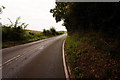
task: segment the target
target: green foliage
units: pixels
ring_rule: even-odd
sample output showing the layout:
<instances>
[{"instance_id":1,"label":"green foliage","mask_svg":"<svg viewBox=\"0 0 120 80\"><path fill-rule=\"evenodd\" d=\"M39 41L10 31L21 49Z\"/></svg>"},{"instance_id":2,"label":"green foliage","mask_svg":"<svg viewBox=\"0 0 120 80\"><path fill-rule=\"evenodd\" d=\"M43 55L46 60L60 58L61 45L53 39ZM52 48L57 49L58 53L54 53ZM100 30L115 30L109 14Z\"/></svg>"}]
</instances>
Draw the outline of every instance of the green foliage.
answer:
<instances>
[{"instance_id":1,"label":"green foliage","mask_svg":"<svg viewBox=\"0 0 120 80\"><path fill-rule=\"evenodd\" d=\"M55 28L53 27L52 26L49 30L43 29L43 34L47 36L54 36L59 35L65 33L63 32L57 32Z\"/></svg>"},{"instance_id":2,"label":"green foliage","mask_svg":"<svg viewBox=\"0 0 120 80\"><path fill-rule=\"evenodd\" d=\"M43 29L43 34L46 35L47 33L46 29Z\"/></svg>"},{"instance_id":3,"label":"green foliage","mask_svg":"<svg viewBox=\"0 0 120 80\"><path fill-rule=\"evenodd\" d=\"M55 8L50 10L51 13L53 13L53 17L55 17L56 22L62 21L64 22L63 24L66 28L68 32L68 36L66 40L66 50L68 62L69 63L71 68L72 68L72 71L76 78L81 78L85 75L83 75L81 69L79 69L79 65L82 64L78 61L80 61L79 57L80 58L84 59L83 60L92 55L93 55L98 52L100 54L96 54L96 56L98 55L102 56L102 53L105 58L106 58L110 55L111 58L108 59L113 59L114 56L118 56L114 58L119 58L120 48L120 33L119 35L120 27L120 21L119 23L120 17L120 3L84 3L66 2L56 2L56 4ZM107 71L106 69L106 73L110 76L112 76L108 74L116 73L112 71L108 69ZM91 59L93 62L99 60L98 58L93 58ZM86 70L90 67L85 66L88 68L84 69ZM93 54L90 55L90 52L91 54L93 50ZM95 63L98 65L99 65L99 63ZM81 60L82 61L83 63L85 62ZM106 57L105 55L106 55L108 56ZM84 65L81 66L83 66L82 69L84 66ZM105 65L107 64L106 62ZM77 35L76 33L77 31ZM108 53L106 54L104 53ZM88 73L87 75L89 75ZM98 75L97 77L99 77ZM87 62L86 63L87 65Z\"/></svg>"},{"instance_id":4,"label":"green foliage","mask_svg":"<svg viewBox=\"0 0 120 80\"><path fill-rule=\"evenodd\" d=\"M2 36L3 46L1 47L5 48L3 47L8 47L13 46L18 44L23 43L29 42L41 39L48 38L53 36L60 35L62 32L61 33L57 32L56 32L55 28L51 27L53 28L50 28L50 30L45 30L44 28L43 33L37 33L30 31L25 30L25 28L26 28L28 24L22 23L19 22L20 18L21 17L18 17L15 22L14 24L9 18L9 20L11 24L9 25L3 25L2 28Z\"/></svg>"},{"instance_id":5,"label":"green foliage","mask_svg":"<svg viewBox=\"0 0 120 80\"><path fill-rule=\"evenodd\" d=\"M50 31L52 35L56 35L57 32L56 31L54 27L50 28Z\"/></svg>"},{"instance_id":6,"label":"green foliage","mask_svg":"<svg viewBox=\"0 0 120 80\"><path fill-rule=\"evenodd\" d=\"M75 67L74 69L74 73L76 76L74 77L79 78L83 78L84 74L83 76L83 69L82 71L79 67Z\"/></svg>"},{"instance_id":7,"label":"green foliage","mask_svg":"<svg viewBox=\"0 0 120 80\"><path fill-rule=\"evenodd\" d=\"M3 25L2 28L2 36L3 42L10 41L20 41L25 39L24 34L25 34L25 30L22 28L28 26L24 23L23 25L23 23L19 24L20 17L18 17L15 22L15 23L14 25L10 19L9 19L11 23L9 26Z\"/></svg>"},{"instance_id":8,"label":"green foliage","mask_svg":"<svg viewBox=\"0 0 120 80\"><path fill-rule=\"evenodd\" d=\"M64 24L63 24L66 28L69 33L72 32L74 33L76 31L85 30L89 31L88 30L98 31L103 33L107 33L109 35L120 36L119 34L120 28L120 22L119 24L120 15L119 17L120 11L120 4L118 3L84 3L66 2L62 3L64 2L56 2L56 6L55 8L50 10L51 13L53 13L53 17L55 17L57 23L58 22L62 20L64 21Z\"/></svg>"},{"instance_id":9,"label":"green foliage","mask_svg":"<svg viewBox=\"0 0 120 80\"><path fill-rule=\"evenodd\" d=\"M66 50L68 58L68 62L70 63L72 67L75 67L76 65L77 59L78 59L80 55L76 53L78 53L78 50L80 46L81 42L77 40L77 38L76 37L72 38L74 36L68 36L66 40L66 46L67 44Z\"/></svg>"},{"instance_id":10,"label":"green foliage","mask_svg":"<svg viewBox=\"0 0 120 80\"><path fill-rule=\"evenodd\" d=\"M87 65L87 62L85 61L81 62L83 63L79 62L82 61L81 58L84 59L88 59L90 60L88 61L93 62L93 64L90 65L94 65L94 63L95 63L98 64L100 64L95 62L98 61L101 59L105 59L102 57L103 56L102 55L107 57L105 58L109 57L109 59L113 59L119 56L119 45L116 43L120 43L119 42L115 42L117 41L110 43L106 43L106 39L102 38L104 37L102 36L101 35L97 33L95 33L91 32L93 33L88 32L90 33L84 32L80 32L84 34L74 33L72 34L67 36L65 49L67 56L67 61L69 64L70 65L72 74L76 77L74 78L82 78L84 77L85 79L85 75L86 75L83 70L83 66L84 66L88 68L86 65L82 65L82 64L86 62ZM107 75L115 73L116 72L108 73L110 72L109 69L105 71L107 74ZM101 57L95 57L97 56L92 57L90 56L97 53L100 53L96 55L99 56L101 56ZM82 68L79 67L80 63L81 64ZM107 64L109 63L104 63ZM116 50L117 48L118 50ZM89 58L88 57L89 55Z\"/></svg>"},{"instance_id":11,"label":"green foliage","mask_svg":"<svg viewBox=\"0 0 120 80\"><path fill-rule=\"evenodd\" d=\"M9 27L3 26L2 29L2 33L3 37L2 35L3 41L3 42L6 41L10 40L11 41L23 40L24 39L23 36L25 32L24 30L19 27L13 28L15 27Z\"/></svg>"}]
</instances>

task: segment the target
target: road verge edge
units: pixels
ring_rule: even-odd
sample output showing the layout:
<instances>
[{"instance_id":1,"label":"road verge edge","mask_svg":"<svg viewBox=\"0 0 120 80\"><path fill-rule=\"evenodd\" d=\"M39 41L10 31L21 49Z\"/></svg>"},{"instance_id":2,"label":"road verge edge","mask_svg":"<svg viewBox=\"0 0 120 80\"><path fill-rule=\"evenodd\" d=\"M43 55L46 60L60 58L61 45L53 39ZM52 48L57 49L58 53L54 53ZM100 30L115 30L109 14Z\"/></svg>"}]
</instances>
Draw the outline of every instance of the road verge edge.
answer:
<instances>
[{"instance_id":1,"label":"road verge edge","mask_svg":"<svg viewBox=\"0 0 120 80\"><path fill-rule=\"evenodd\" d=\"M65 41L64 39L62 47L63 59L64 70L65 74L66 80L70 80L68 72L68 68L67 67L65 58L65 54L64 49Z\"/></svg>"}]
</instances>

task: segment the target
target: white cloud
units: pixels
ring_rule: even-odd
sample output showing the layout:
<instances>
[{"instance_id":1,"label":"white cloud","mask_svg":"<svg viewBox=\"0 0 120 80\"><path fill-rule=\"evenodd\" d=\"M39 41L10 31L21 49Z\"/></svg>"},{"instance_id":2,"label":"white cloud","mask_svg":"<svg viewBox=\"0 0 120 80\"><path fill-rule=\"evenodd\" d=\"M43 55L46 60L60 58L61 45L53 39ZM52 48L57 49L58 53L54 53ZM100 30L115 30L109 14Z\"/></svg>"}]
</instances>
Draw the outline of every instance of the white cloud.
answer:
<instances>
[{"instance_id":1,"label":"white cloud","mask_svg":"<svg viewBox=\"0 0 120 80\"><path fill-rule=\"evenodd\" d=\"M55 20L52 16L52 13L48 12L51 11L49 10L55 7L55 0L2 0L1 3L1 4L5 6L6 8L1 16L2 18L3 25L4 24L8 23L7 17L8 18L9 18L13 21L15 21L16 18L20 16L21 16L21 22L25 22L29 24L28 29L39 30L41 30L45 28L47 29L51 27L52 26L56 28L58 30L65 30L65 26L64 28L61 24L62 24L62 22L58 23L57 24Z\"/></svg>"}]
</instances>

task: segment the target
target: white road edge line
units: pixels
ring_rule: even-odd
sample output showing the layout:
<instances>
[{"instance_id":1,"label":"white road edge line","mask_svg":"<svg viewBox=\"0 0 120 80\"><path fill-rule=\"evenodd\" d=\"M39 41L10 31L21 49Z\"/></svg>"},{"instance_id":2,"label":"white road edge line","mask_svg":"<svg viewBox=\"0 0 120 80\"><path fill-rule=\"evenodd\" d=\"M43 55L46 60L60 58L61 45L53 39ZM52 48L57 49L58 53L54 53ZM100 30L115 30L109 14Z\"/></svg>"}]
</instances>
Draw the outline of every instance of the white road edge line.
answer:
<instances>
[{"instance_id":1,"label":"white road edge line","mask_svg":"<svg viewBox=\"0 0 120 80\"><path fill-rule=\"evenodd\" d=\"M63 56L63 62L64 68L66 79L66 80L70 80L69 77L67 68L65 58L64 47L65 41L64 39L62 48Z\"/></svg>"}]
</instances>

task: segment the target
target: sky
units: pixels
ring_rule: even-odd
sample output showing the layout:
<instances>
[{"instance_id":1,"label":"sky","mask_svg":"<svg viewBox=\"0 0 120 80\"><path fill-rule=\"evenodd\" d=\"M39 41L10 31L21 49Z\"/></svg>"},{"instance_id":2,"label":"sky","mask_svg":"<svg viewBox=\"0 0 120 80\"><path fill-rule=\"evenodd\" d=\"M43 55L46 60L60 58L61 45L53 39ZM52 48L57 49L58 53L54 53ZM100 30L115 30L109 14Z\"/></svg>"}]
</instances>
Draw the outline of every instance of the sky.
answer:
<instances>
[{"instance_id":1,"label":"sky","mask_svg":"<svg viewBox=\"0 0 120 80\"><path fill-rule=\"evenodd\" d=\"M51 12L50 14L50 9L53 9L55 6L55 0L0 0L0 5L2 5L6 7L3 11L2 15L1 13L0 16L1 20L0 20L2 23L3 24L10 24L9 20L7 19L10 18L12 22L16 22L15 21L17 17L21 17L20 22L24 22L30 25L27 26L27 30L28 29L34 30L41 31L44 29L50 29L48 28L53 27L57 28L55 29L59 31L62 30L66 30L64 26L62 26L63 21L62 23L62 21L58 23L56 23L55 18L54 19Z\"/></svg>"}]
</instances>

